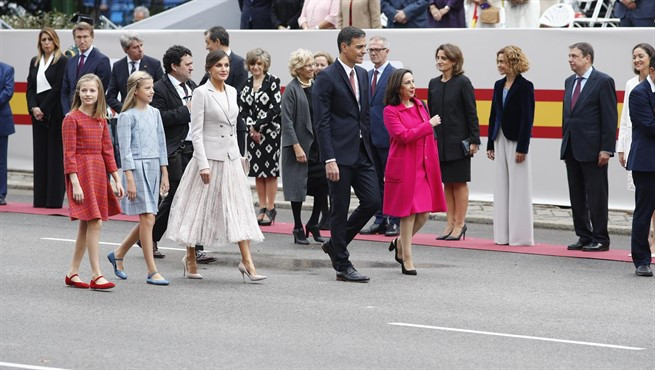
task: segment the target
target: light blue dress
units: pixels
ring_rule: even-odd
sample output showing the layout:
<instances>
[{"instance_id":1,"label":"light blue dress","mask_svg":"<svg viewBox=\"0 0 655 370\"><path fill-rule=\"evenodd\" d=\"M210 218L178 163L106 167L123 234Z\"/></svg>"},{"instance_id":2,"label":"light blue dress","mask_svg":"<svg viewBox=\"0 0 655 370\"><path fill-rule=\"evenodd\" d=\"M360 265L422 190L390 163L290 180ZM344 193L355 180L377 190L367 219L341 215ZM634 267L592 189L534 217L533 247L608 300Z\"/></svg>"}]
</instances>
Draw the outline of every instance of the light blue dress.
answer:
<instances>
[{"instance_id":1,"label":"light blue dress","mask_svg":"<svg viewBox=\"0 0 655 370\"><path fill-rule=\"evenodd\" d=\"M126 195L121 201L122 212L127 215L134 215L146 213L156 214L158 210L158 203L161 172L160 166L168 165L165 136L161 117L158 109L148 106L146 110L140 110L133 108L121 113L118 117L117 131L123 172L131 170L135 181L137 196L135 200L129 200ZM124 187L127 192L127 181L124 175L122 181Z\"/></svg>"}]
</instances>

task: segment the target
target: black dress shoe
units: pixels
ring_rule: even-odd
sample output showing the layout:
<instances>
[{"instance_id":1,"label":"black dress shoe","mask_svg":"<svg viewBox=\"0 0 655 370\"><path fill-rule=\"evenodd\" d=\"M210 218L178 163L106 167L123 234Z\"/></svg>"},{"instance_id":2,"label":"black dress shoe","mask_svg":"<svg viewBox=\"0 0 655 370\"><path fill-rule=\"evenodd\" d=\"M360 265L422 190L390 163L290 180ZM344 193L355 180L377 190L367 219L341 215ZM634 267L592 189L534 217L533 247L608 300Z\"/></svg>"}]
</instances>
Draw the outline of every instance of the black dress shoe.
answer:
<instances>
[{"instance_id":1,"label":"black dress shoe","mask_svg":"<svg viewBox=\"0 0 655 370\"><path fill-rule=\"evenodd\" d=\"M581 239L576 242L572 244L568 245L567 249L570 250L581 250L586 246L592 243L590 242L592 241L585 241Z\"/></svg>"},{"instance_id":2,"label":"black dress shoe","mask_svg":"<svg viewBox=\"0 0 655 370\"><path fill-rule=\"evenodd\" d=\"M323 243L321 248L324 252L324 253L328 254L332 264L332 266L336 271L336 264L334 255L334 251L333 251L331 242L329 239L327 242Z\"/></svg>"},{"instance_id":3,"label":"black dress shoe","mask_svg":"<svg viewBox=\"0 0 655 370\"><path fill-rule=\"evenodd\" d=\"M585 246L584 246L582 250L586 252L595 252L608 251L609 249L609 244L605 244L597 242L593 242L589 244Z\"/></svg>"},{"instance_id":4,"label":"black dress shoe","mask_svg":"<svg viewBox=\"0 0 655 370\"><path fill-rule=\"evenodd\" d=\"M158 248L157 243L156 241L153 241L153 257L156 258L165 258L165 254L161 252ZM140 240L136 243L141 249L142 247Z\"/></svg>"},{"instance_id":5,"label":"black dress shoe","mask_svg":"<svg viewBox=\"0 0 655 370\"><path fill-rule=\"evenodd\" d=\"M644 276L649 277L653 276L653 273L649 265L643 265L636 268L636 275L640 276Z\"/></svg>"},{"instance_id":6,"label":"black dress shoe","mask_svg":"<svg viewBox=\"0 0 655 370\"><path fill-rule=\"evenodd\" d=\"M197 263L202 264L208 264L216 261L217 259L214 257L209 256L203 251L205 250L200 250L196 249L195 254L196 252L196 259Z\"/></svg>"},{"instance_id":7,"label":"black dress shoe","mask_svg":"<svg viewBox=\"0 0 655 370\"><path fill-rule=\"evenodd\" d=\"M363 275L357 271L354 267L349 267L344 270L337 272L336 277L338 281L354 282L361 283L366 283L371 279L367 276Z\"/></svg>"},{"instance_id":8,"label":"black dress shoe","mask_svg":"<svg viewBox=\"0 0 655 370\"><path fill-rule=\"evenodd\" d=\"M4 196L0 196L0 205L7 205L6 201Z\"/></svg>"},{"instance_id":9,"label":"black dress shoe","mask_svg":"<svg viewBox=\"0 0 655 370\"><path fill-rule=\"evenodd\" d=\"M359 233L364 235L379 234L385 234L386 228L387 227L381 224L374 224L369 227L361 230L360 231Z\"/></svg>"},{"instance_id":10,"label":"black dress shoe","mask_svg":"<svg viewBox=\"0 0 655 370\"><path fill-rule=\"evenodd\" d=\"M388 224L386 230L384 234L389 237L396 236L398 236L400 231L399 230L399 226L395 224Z\"/></svg>"}]
</instances>

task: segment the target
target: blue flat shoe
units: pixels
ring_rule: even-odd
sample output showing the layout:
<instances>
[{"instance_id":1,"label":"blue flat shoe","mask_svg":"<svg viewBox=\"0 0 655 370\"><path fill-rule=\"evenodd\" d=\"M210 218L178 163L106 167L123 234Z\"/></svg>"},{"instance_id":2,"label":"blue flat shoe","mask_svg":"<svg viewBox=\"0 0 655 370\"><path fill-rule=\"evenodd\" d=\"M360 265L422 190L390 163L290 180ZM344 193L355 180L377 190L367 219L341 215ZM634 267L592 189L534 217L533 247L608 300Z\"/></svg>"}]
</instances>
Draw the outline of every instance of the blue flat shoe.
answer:
<instances>
[{"instance_id":1,"label":"blue flat shoe","mask_svg":"<svg viewBox=\"0 0 655 370\"><path fill-rule=\"evenodd\" d=\"M117 267L116 261L121 261L124 259L120 258L120 259L115 257L115 255L114 250L107 255L107 257L109 261L112 265L114 270L115 275L121 279L125 280L127 277L126 273L122 270L118 270Z\"/></svg>"},{"instance_id":2,"label":"blue flat shoe","mask_svg":"<svg viewBox=\"0 0 655 370\"><path fill-rule=\"evenodd\" d=\"M156 271L152 273L147 275L147 277L146 281L148 284L165 286L169 285L169 281L165 279L159 280L153 280L152 277L159 273Z\"/></svg>"}]
</instances>

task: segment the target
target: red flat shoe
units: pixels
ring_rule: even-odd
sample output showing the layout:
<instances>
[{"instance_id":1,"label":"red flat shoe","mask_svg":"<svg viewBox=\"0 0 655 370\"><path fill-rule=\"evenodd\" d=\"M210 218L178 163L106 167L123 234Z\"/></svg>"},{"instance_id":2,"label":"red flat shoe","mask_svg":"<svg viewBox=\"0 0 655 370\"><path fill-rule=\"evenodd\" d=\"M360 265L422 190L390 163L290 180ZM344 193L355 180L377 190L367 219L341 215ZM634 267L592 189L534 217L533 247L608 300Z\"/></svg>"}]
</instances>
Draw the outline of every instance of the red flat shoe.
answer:
<instances>
[{"instance_id":1,"label":"red flat shoe","mask_svg":"<svg viewBox=\"0 0 655 370\"><path fill-rule=\"evenodd\" d=\"M69 286L73 286L77 288L86 289L88 289L90 285L81 281L77 282L71 279L79 275L77 274L75 274L70 277L66 276L65 281L66 285Z\"/></svg>"},{"instance_id":2,"label":"red flat shoe","mask_svg":"<svg viewBox=\"0 0 655 370\"><path fill-rule=\"evenodd\" d=\"M91 280L90 284L90 288L99 290L106 289L110 289L115 287L115 283L109 282L102 284L98 284L95 282L104 277L101 275L96 278Z\"/></svg>"}]
</instances>

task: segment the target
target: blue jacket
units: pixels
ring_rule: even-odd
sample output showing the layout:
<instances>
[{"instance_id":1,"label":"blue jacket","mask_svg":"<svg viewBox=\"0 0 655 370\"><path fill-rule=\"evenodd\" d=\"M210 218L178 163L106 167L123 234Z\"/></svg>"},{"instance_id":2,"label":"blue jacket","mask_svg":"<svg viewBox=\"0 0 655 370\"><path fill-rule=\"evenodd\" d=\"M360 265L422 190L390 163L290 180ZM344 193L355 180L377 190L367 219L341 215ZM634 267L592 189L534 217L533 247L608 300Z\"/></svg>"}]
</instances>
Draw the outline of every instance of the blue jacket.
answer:
<instances>
[{"instance_id":1,"label":"blue jacket","mask_svg":"<svg viewBox=\"0 0 655 370\"><path fill-rule=\"evenodd\" d=\"M637 6L634 10L629 10L619 1L615 1L614 16L618 18L623 18L630 12L634 18L641 19L655 18L655 1L651 0L639 0L636 2Z\"/></svg>"},{"instance_id":2,"label":"blue jacket","mask_svg":"<svg viewBox=\"0 0 655 370\"><path fill-rule=\"evenodd\" d=\"M241 11L241 16L240 29L273 29L273 25L271 15L271 0L239 0L239 4Z\"/></svg>"},{"instance_id":3,"label":"blue jacket","mask_svg":"<svg viewBox=\"0 0 655 370\"><path fill-rule=\"evenodd\" d=\"M495 83L489 122L489 139L487 145L487 150L494 150L494 142L501 128L503 134L508 140L518 142L516 151L519 153L528 153L528 149L530 141L534 118L535 106L534 87L532 83L519 74L510 88L506 98L505 104L503 104L503 91L506 81L506 77L500 80Z\"/></svg>"},{"instance_id":4,"label":"blue jacket","mask_svg":"<svg viewBox=\"0 0 655 370\"><path fill-rule=\"evenodd\" d=\"M15 132L13 117L9 102L13 96L14 92L14 68L7 64L0 62L0 136L9 136Z\"/></svg>"},{"instance_id":5,"label":"blue jacket","mask_svg":"<svg viewBox=\"0 0 655 370\"><path fill-rule=\"evenodd\" d=\"M387 28L426 28L427 14L428 0L381 0L381 9L388 19ZM398 10L402 10L408 18L408 22L404 24L394 23L394 18Z\"/></svg>"},{"instance_id":6,"label":"blue jacket","mask_svg":"<svg viewBox=\"0 0 655 370\"><path fill-rule=\"evenodd\" d=\"M629 97L630 118L632 123L632 142L626 169L633 171L655 172L655 131L655 95L652 91L648 80L644 80L633 89Z\"/></svg>"},{"instance_id":7,"label":"blue jacket","mask_svg":"<svg viewBox=\"0 0 655 370\"><path fill-rule=\"evenodd\" d=\"M83 68L80 72L80 77L88 73L92 73L98 76L102 82L104 91L106 91L110 82L111 68L109 58L100 52L98 48L94 46L94 48L86 59ZM78 80L77 71L80 57L79 54L69 60L67 64L61 91L61 102L64 115L69 113L76 86Z\"/></svg>"},{"instance_id":8,"label":"blue jacket","mask_svg":"<svg viewBox=\"0 0 655 370\"><path fill-rule=\"evenodd\" d=\"M383 72L378 78L376 85L376 90L370 98L370 119L371 141L373 146L379 148L389 148L390 144L390 137L383 121L383 111L385 107L384 100L386 87L389 77L396 69L389 63L385 68ZM372 81L373 73L374 69L368 71L369 86Z\"/></svg>"},{"instance_id":9,"label":"blue jacket","mask_svg":"<svg viewBox=\"0 0 655 370\"><path fill-rule=\"evenodd\" d=\"M120 113L122 108L122 101L127 97L127 82L129 75L129 70L127 57L125 57L114 63L112 70L108 89L106 93L107 103L112 109L118 113ZM156 59L144 55L139 64L139 70L149 73L153 78L153 82L157 82L164 75L161 63ZM120 92L121 100L118 100L118 95Z\"/></svg>"}]
</instances>

